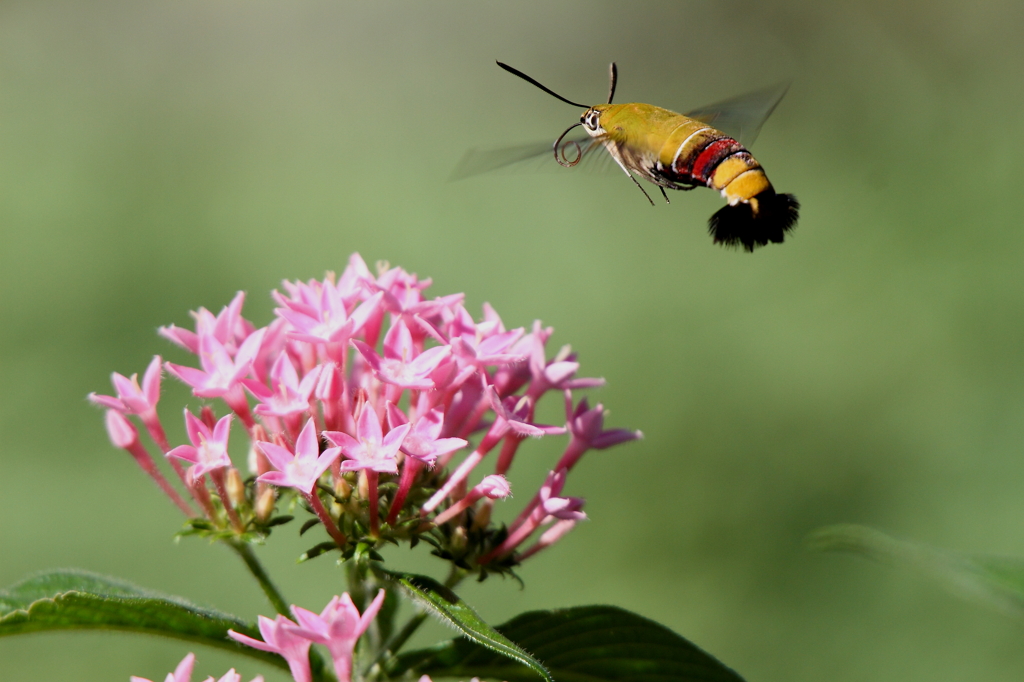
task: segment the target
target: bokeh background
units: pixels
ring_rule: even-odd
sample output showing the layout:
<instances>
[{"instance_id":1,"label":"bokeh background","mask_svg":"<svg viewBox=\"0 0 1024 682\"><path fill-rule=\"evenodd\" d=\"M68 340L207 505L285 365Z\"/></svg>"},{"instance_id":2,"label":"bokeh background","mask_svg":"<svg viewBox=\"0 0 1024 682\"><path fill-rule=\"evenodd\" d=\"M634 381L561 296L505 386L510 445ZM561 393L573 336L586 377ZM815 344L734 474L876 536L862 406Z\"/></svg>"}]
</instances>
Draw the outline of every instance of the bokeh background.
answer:
<instances>
[{"instance_id":1,"label":"bokeh background","mask_svg":"<svg viewBox=\"0 0 1024 682\"><path fill-rule=\"evenodd\" d=\"M73 566L109 574L252 618L267 608L233 556L200 540L171 541L181 518L126 456L110 447L87 392L109 390L109 372L142 372L153 353L187 359L154 333L160 324L188 325L190 308L220 309L239 289L250 292L245 315L262 325L272 316L268 292L284 278L311 278L342 267L352 251L434 278L433 295L465 291L473 311L488 300L512 327L540 319L556 328L551 347L572 343L587 374L609 382L592 396L611 409L610 425L643 429L646 440L590 456L572 475L570 493L587 497L592 521L521 569L527 589L500 579L460 591L495 624L525 609L610 602L661 621L721 658L751 681L1020 680L1024 666L1022 624L965 603L908 574L848 557L810 554L801 539L823 523L858 522L954 550L1024 556L1024 242L1020 200L1024 178L1023 4L1019 2L564 2L50 2L6 0L0 14L0 586L42 569ZM704 226L721 199L703 190L651 208L621 173L577 170L495 173L450 183L446 179L466 149L551 140L580 113L496 68L497 57L573 99L602 101L609 60L620 64L619 101L646 101L680 111L789 78L794 84L753 147L776 186L802 200L802 219L793 239L750 255L713 247ZM161 680L189 647L137 636L70 633L0 640L0 680L126 680L131 673ZM302 544L286 526L261 553L292 601L317 610L342 584L330 558L295 567ZM523 449L512 479L523 497L541 479L555 448L539 441ZM245 678L286 679L252 661L200 649L196 679L237 666ZM162 415L176 430L188 393L168 378ZM438 574L442 567L421 551L389 554L399 567Z\"/></svg>"}]
</instances>

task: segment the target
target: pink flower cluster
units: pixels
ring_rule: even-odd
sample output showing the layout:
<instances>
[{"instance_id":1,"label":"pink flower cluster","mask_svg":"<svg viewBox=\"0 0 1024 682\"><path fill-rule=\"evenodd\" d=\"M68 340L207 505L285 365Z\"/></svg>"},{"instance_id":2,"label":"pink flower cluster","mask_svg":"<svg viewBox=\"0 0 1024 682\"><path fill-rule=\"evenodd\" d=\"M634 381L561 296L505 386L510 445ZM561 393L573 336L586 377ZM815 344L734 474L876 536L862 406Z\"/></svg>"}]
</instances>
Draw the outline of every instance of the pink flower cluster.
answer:
<instances>
[{"instance_id":1,"label":"pink flower cluster","mask_svg":"<svg viewBox=\"0 0 1024 682\"><path fill-rule=\"evenodd\" d=\"M499 315L486 303L479 323L464 309L462 293L430 299L423 294L431 283L401 269L382 267L375 276L356 253L339 278L330 273L321 281L283 282L283 291L274 291L276 319L261 329L242 317L243 293L216 315L203 308L194 313L195 331L172 326L160 329L163 336L198 357L199 368L153 359L140 386L137 376L112 375L117 396L90 395L92 402L107 408L107 429L114 444L128 451L186 515L195 517L193 502L211 522L239 533L265 532L282 488L290 488L303 498L342 551L363 540L427 540L444 556L469 566L516 561L554 543L584 517L582 499L561 495L567 475L585 452L640 438L640 432L603 428L604 409L575 399L573 391L603 385L603 380L576 377L579 365L567 346L549 359L545 348L553 330L535 322L530 330L506 329ZM507 529L490 526L492 500L511 495L506 477L525 438L569 434L567 446L545 482ZM162 368L190 386L196 397L223 400L230 412L218 419L209 404L197 416L185 409L185 423L190 443L171 448L157 414ZM256 485L244 486L228 455L228 438L234 418L247 430ZM127 416L135 415L176 471L191 502L164 479ZM534 423L536 403L551 391L563 396L566 418L564 427ZM518 549L542 527L548 527L529 549ZM474 484L480 466L494 452L489 470Z\"/></svg>"},{"instance_id":2,"label":"pink flower cluster","mask_svg":"<svg viewBox=\"0 0 1024 682\"><path fill-rule=\"evenodd\" d=\"M295 682L311 682L312 677L309 660L309 650L312 644L317 643L326 646L333 661L337 682L351 682L352 664L356 643L376 616L385 598L385 592L382 588L361 615L348 593L333 598L319 615L297 606L292 606L293 621L280 614L273 620L259 615L258 623L263 642L231 630L227 631L230 637L251 647L281 655L287 661Z\"/></svg>"},{"instance_id":3,"label":"pink flower cluster","mask_svg":"<svg viewBox=\"0 0 1024 682\"><path fill-rule=\"evenodd\" d=\"M333 597L319 615L295 605L291 607L295 621L278 614L275 619L259 616L258 626L263 639L259 640L229 629L228 634L231 638L250 647L280 655L286 661L295 682L312 682L309 652L312 644L320 644L326 647L332 659L337 682L351 682L355 645L376 616L385 599L385 592L382 588L361 615L348 593ZM195 660L194 654L189 653L181 662L173 673L168 674L165 682L190 682ZM241 682L240 676L232 669L216 682ZM133 677L131 682L150 682L143 678ZM420 682L430 682L430 677L420 677ZM262 675L251 682L262 682ZM212 682L212 677L205 682Z\"/></svg>"}]
</instances>

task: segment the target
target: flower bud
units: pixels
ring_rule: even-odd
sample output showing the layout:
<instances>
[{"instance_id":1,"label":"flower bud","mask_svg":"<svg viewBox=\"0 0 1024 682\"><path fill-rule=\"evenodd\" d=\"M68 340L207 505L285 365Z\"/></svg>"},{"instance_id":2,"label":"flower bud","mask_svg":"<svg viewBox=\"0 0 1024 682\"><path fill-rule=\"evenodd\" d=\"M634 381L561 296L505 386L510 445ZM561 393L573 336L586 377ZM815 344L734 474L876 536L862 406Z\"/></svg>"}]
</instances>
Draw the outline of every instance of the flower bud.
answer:
<instances>
[{"instance_id":1,"label":"flower bud","mask_svg":"<svg viewBox=\"0 0 1024 682\"><path fill-rule=\"evenodd\" d=\"M462 552L467 547L468 541L467 531L463 526L459 526L453 531L450 542L450 548L456 552Z\"/></svg>"},{"instance_id":2,"label":"flower bud","mask_svg":"<svg viewBox=\"0 0 1024 682\"><path fill-rule=\"evenodd\" d=\"M201 410L200 417L201 421L210 429L214 429L217 422L217 419L211 407L207 405L204 405Z\"/></svg>"},{"instance_id":3,"label":"flower bud","mask_svg":"<svg viewBox=\"0 0 1024 682\"><path fill-rule=\"evenodd\" d=\"M237 508L246 503L244 483L238 470L234 467L230 467L227 474L226 487L231 504Z\"/></svg>"},{"instance_id":4,"label":"flower bud","mask_svg":"<svg viewBox=\"0 0 1024 682\"><path fill-rule=\"evenodd\" d=\"M348 498L351 495L352 487L344 477L338 476L335 480L335 491L338 497L344 499Z\"/></svg>"},{"instance_id":5,"label":"flower bud","mask_svg":"<svg viewBox=\"0 0 1024 682\"><path fill-rule=\"evenodd\" d=\"M267 485L259 496L256 503L255 510L256 517L260 523L266 523L270 518L274 510L276 501L276 491L274 487Z\"/></svg>"},{"instance_id":6,"label":"flower bud","mask_svg":"<svg viewBox=\"0 0 1024 682\"><path fill-rule=\"evenodd\" d=\"M473 530L481 530L487 527L491 518L493 506L493 500L485 497L479 505L476 510L471 528Z\"/></svg>"},{"instance_id":7,"label":"flower bud","mask_svg":"<svg viewBox=\"0 0 1024 682\"><path fill-rule=\"evenodd\" d=\"M257 424L251 431L250 440L250 446L247 455L247 467L250 474L254 474L261 475L270 469L265 457L256 445L258 442L270 440L266 430L261 424Z\"/></svg>"},{"instance_id":8,"label":"flower bud","mask_svg":"<svg viewBox=\"0 0 1024 682\"><path fill-rule=\"evenodd\" d=\"M131 447L138 439L138 433L134 426L119 412L111 409L106 412L106 427L108 435L112 443L117 447L127 449Z\"/></svg>"}]
</instances>

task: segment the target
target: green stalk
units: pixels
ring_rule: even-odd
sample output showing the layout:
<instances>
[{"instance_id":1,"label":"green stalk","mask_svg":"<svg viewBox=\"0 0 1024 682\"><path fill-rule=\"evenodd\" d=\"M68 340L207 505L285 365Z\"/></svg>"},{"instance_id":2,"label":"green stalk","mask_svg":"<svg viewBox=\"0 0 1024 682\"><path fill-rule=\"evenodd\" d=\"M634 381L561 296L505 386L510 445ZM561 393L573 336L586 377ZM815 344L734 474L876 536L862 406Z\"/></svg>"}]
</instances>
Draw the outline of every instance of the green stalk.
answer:
<instances>
[{"instance_id":1,"label":"green stalk","mask_svg":"<svg viewBox=\"0 0 1024 682\"><path fill-rule=\"evenodd\" d=\"M272 581L248 543L236 540L227 540L226 542L241 558L250 572L257 581L275 610L286 617L292 618L288 603ZM313 678L316 682L323 682L334 678L327 672L326 664L318 651L311 649L310 654L311 671Z\"/></svg>"},{"instance_id":2,"label":"green stalk","mask_svg":"<svg viewBox=\"0 0 1024 682\"><path fill-rule=\"evenodd\" d=\"M227 543L241 558L250 572L257 581L273 607L278 613L290 618L291 614L287 602L272 581L253 551L251 546L247 543L235 540L228 540Z\"/></svg>"}]
</instances>

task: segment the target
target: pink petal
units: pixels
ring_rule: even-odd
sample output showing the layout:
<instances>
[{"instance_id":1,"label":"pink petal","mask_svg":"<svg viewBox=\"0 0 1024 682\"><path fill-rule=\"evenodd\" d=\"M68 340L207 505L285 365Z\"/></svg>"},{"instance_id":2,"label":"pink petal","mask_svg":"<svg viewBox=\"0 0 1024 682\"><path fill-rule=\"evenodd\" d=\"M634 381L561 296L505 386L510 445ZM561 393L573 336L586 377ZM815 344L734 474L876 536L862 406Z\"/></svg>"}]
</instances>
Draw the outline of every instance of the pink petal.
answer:
<instances>
[{"instance_id":1,"label":"pink petal","mask_svg":"<svg viewBox=\"0 0 1024 682\"><path fill-rule=\"evenodd\" d=\"M275 468L279 471L285 471L295 458L294 454L285 448L274 443L260 441L255 444L264 454Z\"/></svg>"},{"instance_id":2,"label":"pink petal","mask_svg":"<svg viewBox=\"0 0 1024 682\"><path fill-rule=\"evenodd\" d=\"M316 433L316 428L313 419L309 419L306 423L299 435L296 441L296 457L314 459L320 454L318 440Z\"/></svg>"},{"instance_id":3,"label":"pink petal","mask_svg":"<svg viewBox=\"0 0 1024 682\"><path fill-rule=\"evenodd\" d=\"M159 401L161 385L162 365L162 358L156 354L145 372L142 387L144 393L147 401L151 407L155 407Z\"/></svg>"}]
</instances>

